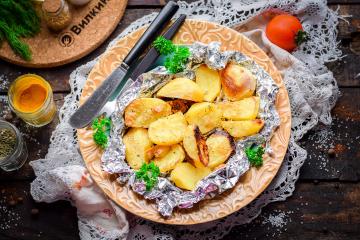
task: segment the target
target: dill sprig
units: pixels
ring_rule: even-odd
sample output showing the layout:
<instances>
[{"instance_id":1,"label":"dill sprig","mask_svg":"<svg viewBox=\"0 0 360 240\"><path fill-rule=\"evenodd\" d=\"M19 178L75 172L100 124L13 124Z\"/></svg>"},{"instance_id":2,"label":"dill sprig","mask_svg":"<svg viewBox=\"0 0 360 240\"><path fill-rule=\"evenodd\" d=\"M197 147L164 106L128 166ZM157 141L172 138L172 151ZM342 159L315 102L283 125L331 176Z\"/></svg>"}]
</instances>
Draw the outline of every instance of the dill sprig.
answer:
<instances>
[{"instance_id":1,"label":"dill sprig","mask_svg":"<svg viewBox=\"0 0 360 240\"><path fill-rule=\"evenodd\" d=\"M106 117L102 118L97 118L93 121L92 126L93 131L94 129L93 135L93 139L95 143L99 146L104 149L107 146L108 142L108 138L110 134L111 125L111 121L110 118Z\"/></svg>"},{"instance_id":2,"label":"dill sprig","mask_svg":"<svg viewBox=\"0 0 360 240\"><path fill-rule=\"evenodd\" d=\"M165 60L165 68L170 72L175 74L176 73L183 71L186 65L188 59L190 55L190 51L188 47L182 46L178 46L174 45L171 41L167 39L162 36L160 36L154 41L153 45L158 52L163 55L167 56Z\"/></svg>"},{"instance_id":3,"label":"dill sprig","mask_svg":"<svg viewBox=\"0 0 360 240\"><path fill-rule=\"evenodd\" d=\"M149 191L154 187L158 180L158 177L160 173L159 167L154 164L154 162L152 162L148 164L144 163L139 170L135 172L136 179L141 179L145 182L146 190L147 191Z\"/></svg>"},{"instance_id":4,"label":"dill sprig","mask_svg":"<svg viewBox=\"0 0 360 240\"><path fill-rule=\"evenodd\" d=\"M255 144L251 146L245 148L245 152L249 161L252 166L258 167L262 166L263 162L263 157L262 157L265 151L263 147L259 145L255 145Z\"/></svg>"},{"instance_id":5,"label":"dill sprig","mask_svg":"<svg viewBox=\"0 0 360 240\"><path fill-rule=\"evenodd\" d=\"M7 40L14 52L27 61L31 60L31 51L28 45L19 38L26 37L31 37L37 34L40 30L40 19L37 15L35 10L32 5L30 0L0 0L0 41Z\"/></svg>"}]
</instances>

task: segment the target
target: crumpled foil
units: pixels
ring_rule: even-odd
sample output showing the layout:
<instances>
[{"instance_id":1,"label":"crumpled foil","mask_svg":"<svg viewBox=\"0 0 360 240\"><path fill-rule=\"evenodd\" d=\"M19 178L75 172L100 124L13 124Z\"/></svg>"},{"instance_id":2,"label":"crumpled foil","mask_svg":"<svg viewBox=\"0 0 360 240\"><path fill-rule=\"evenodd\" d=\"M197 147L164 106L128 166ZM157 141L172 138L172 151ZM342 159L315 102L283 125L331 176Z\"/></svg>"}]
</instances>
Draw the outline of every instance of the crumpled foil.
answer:
<instances>
[{"instance_id":1,"label":"crumpled foil","mask_svg":"<svg viewBox=\"0 0 360 240\"><path fill-rule=\"evenodd\" d=\"M212 42L207 45L200 43L195 43L189 46L191 52L191 56L184 72L176 74L169 74L163 66L158 67L142 75L128 86L124 90L117 99L116 109L112 116L113 125L111 130L109 144L102 157L102 169L109 173L118 175L117 181L122 184L128 184L137 193L144 196L147 199L156 200L157 208L160 214L165 217L171 216L172 212L175 207L182 208L190 208L196 203L205 198L211 198L229 189L233 188L241 176L251 167L244 151L245 147L254 144L265 144L265 151L271 155L270 141L273 133L280 124L280 119L275 107L275 101L278 90L278 87L268 73L252 60L241 53L237 51L220 52L220 43L216 42ZM228 160L225 166L213 172L198 183L196 189L192 191L185 191L172 184L169 179L164 176L159 176L158 181L154 188L147 192L143 181L135 178L135 171L130 168L125 159L125 147L122 140L122 137L127 129L124 123L123 115L125 107L133 100L140 97L152 97L158 90L172 79L176 77L185 77L191 79L195 79L194 69L201 64L205 64L212 69L220 70L224 68L229 61L235 62L245 67L251 71L257 79L257 84L256 93L260 98L260 104L259 117L265 121L265 125L259 134L235 142L235 152Z\"/></svg>"}]
</instances>

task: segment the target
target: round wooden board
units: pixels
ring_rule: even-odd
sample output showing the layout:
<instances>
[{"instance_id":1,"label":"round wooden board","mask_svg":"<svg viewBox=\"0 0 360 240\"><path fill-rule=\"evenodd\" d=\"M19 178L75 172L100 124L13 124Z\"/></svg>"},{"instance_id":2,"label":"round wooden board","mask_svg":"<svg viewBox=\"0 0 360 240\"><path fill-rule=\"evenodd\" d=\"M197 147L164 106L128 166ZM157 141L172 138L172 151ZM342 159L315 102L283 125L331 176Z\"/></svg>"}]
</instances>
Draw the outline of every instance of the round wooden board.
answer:
<instances>
[{"instance_id":1,"label":"round wooden board","mask_svg":"<svg viewBox=\"0 0 360 240\"><path fill-rule=\"evenodd\" d=\"M276 107L281 119L281 124L274 134L271 143L274 152L273 156L266 156L262 168L251 168L239 181L234 188L212 199L202 201L190 209L176 209L171 217L165 219L157 212L155 202L148 201L135 193L127 186L123 186L116 182L116 179L102 170L100 160L102 152L96 146L92 139L92 129L78 129L78 138L81 152L90 174L104 192L119 205L134 214L153 221L167 224L182 225L189 225L207 222L224 217L244 207L256 198L269 184L275 176L281 165L285 155L289 141L291 126L291 113L288 95L280 74L267 55L254 43L235 30L212 23L194 20L187 20L174 38L174 42L181 44L190 44L196 41L207 43L214 41L222 42L222 50L237 50L252 58L268 72L280 87L276 102ZM120 40L114 48L105 54L100 60L89 75L80 100L80 105L87 99L113 69L118 66L127 53L146 29L142 28Z\"/></svg>"},{"instance_id":2,"label":"round wooden board","mask_svg":"<svg viewBox=\"0 0 360 240\"><path fill-rule=\"evenodd\" d=\"M34 37L23 40L30 45L32 53L32 61L25 61L14 53L6 40L0 49L0 58L12 63L26 67L39 68L53 67L63 65L77 60L86 55L95 49L106 40L116 27L121 19L124 13L127 4L127 0L92 0L87 5L80 7L71 7L72 17L72 21L68 27L60 32L56 33L49 31L44 21L42 21L41 32Z\"/></svg>"}]
</instances>

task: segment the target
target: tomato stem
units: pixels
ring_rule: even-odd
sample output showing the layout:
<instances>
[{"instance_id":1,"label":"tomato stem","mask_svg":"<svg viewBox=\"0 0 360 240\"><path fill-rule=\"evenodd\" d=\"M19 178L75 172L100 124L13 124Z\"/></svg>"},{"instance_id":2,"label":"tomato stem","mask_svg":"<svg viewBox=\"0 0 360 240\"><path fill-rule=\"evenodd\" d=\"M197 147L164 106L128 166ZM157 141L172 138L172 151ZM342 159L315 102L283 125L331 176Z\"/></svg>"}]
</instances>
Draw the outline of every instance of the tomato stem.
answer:
<instances>
[{"instance_id":1,"label":"tomato stem","mask_svg":"<svg viewBox=\"0 0 360 240\"><path fill-rule=\"evenodd\" d=\"M298 46L307 41L308 39L309 41L309 37L308 35L305 31L301 30L299 30L296 35L295 38L295 42L297 46Z\"/></svg>"}]
</instances>

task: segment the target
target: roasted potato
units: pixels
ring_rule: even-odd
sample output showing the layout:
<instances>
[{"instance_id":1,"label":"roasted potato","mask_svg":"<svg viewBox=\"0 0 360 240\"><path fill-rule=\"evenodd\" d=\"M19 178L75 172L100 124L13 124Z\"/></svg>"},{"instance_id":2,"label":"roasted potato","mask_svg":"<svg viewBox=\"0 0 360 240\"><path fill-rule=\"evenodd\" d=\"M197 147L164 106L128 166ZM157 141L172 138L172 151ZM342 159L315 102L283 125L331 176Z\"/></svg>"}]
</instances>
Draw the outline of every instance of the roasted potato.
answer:
<instances>
[{"instance_id":1,"label":"roasted potato","mask_svg":"<svg viewBox=\"0 0 360 240\"><path fill-rule=\"evenodd\" d=\"M148 130L143 128L132 128L124 135L123 140L125 147L125 154L126 160L131 168L135 169L139 169L142 165L143 163L148 162L149 159L147 158L146 151L152 147L152 143L149 138L148 135Z\"/></svg>"},{"instance_id":2,"label":"roasted potato","mask_svg":"<svg viewBox=\"0 0 360 240\"><path fill-rule=\"evenodd\" d=\"M147 159L158 158L164 157L170 150L171 148L170 146L166 146L156 145L146 151L146 153Z\"/></svg>"},{"instance_id":3,"label":"roasted potato","mask_svg":"<svg viewBox=\"0 0 360 240\"><path fill-rule=\"evenodd\" d=\"M221 110L213 103L203 102L201 103L197 103L191 106L187 113L186 112L185 117L186 119L189 124L197 125L202 133L206 133L219 126L220 126L221 119L222 115Z\"/></svg>"},{"instance_id":4,"label":"roasted potato","mask_svg":"<svg viewBox=\"0 0 360 240\"><path fill-rule=\"evenodd\" d=\"M210 168L205 167L199 168L195 168L194 166L187 162L180 162L182 163L178 163L172 171L170 175L170 180L173 181L176 186L183 189L190 190L194 190L198 182L211 173L211 172Z\"/></svg>"},{"instance_id":5,"label":"roasted potato","mask_svg":"<svg viewBox=\"0 0 360 240\"><path fill-rule=\"evenodd\" d=\"M171 107L172 111L172 113L175 113L181 111L183 113L185 113L189 108L193 102L191 101L180 99L174 99L176 100L168 101L168 102Z\"/></svg>"},{"instance_id":6,"label":"roasted potato","mask_svg":"<svg viewBox=\"0 0 360 240\"><path fill-rule=\"evenodd\" d=\"M159 145L173 145L178 143L182 141L187 125L184 115L180 112L171 115L163 118L161 118L150 124L149 129L149 137L152 142Z\"/></svg>"},{"instance_id":7,"label":"roasted potato","mask_svg":"<svg viewBox=\"0 0 360 240\"><path fill-rule=\"evenodd\" d=\"M188 100L196 102L202 102L204 97L204 93L203 92L197 84L193 81L189 79L185 78L177 78L172 80L163 87L157 92L157 96L160 97L175 98Z\"/></svg>"},{"instance_id":8,"label":"roasted potato","mask_svg":"<svg viewBox=\"0 0 360 240\"><path fill-rule=\"evenodd\" d=\"M252 97L246 98L242 100L234 102L221 102L217 103L217 104L221 110L223 118L231 120L252 120L256 118L258 114L259 109L260 101L259 97L254 96Z\"/></svg>"},{"instance_id":9,"label":"roasted potato","mask_svg":"<svg viewBox=\"0 0 360 240\"><path fill-rule=\"evenodd\" d=\"M242 99L253 95L256 88L256 79L254 75L250 71L244 67L234 63L230 63L220 72L221 84L225 95L229 100L233 101L237 101Z\"/></svg>"},{"instance_id":10,"label":"roasted potato","mask_svg":"<svg viewBox=\"0 0 360 240\"><path fill-rule=\"evenodd\" d=\"M264 125L264 121L260 119L256 119L254 120L234 121L222 121L221 124L224 129L232 136L236 138L240 138L249 136L253 135L257 133L262 129Z\"/></svg>"},{"instance_id":11,"label":"roasted potato","mask_svg":"<svg viewBox=\"0 0 360 240\"><path fill-rule=\"evenodd\" d=\"M221 88L221 84L220 77L218 71L210 69L206 65L202 65L196 69L195 72L196 78L196 82L202 90L204 93L204 101L211 102L219 95Z\"/></svg>"},{"instance_id":12,"label":"roasted potato","mask_svg":"<svg viewBox=\"0 0 360 240\"><path fill-rule=\"evenodd\" d=\"M162 157L156 158L154 160L155 165L157 165L162 173L165 173L175 168L176 164L182 162L185 158L185 154L183 148L178 144L177 144L170 147L170 151Z\"/></svg>"},{"instance_id":13,"label":"roasted potato","mask_svg":"<svg viewBox=\"0 0 360 240\"><path fill-rule=\"evenodd\" d=\"M235 145L233 139L227 132L223 131L216 131L216 132L209 136L206 142L209 154L209 162L208 166L212 169L214 169L226 161L235 150Z\"/></svg>"},{"instance_id":14,"label":"roasted potato","mask_svg":"<svg viewBox=\"0 0 360 240\"><path fill-rule=\"evenodd\" d=\"M139 127L148 128L151 123L160 118L167 116L171 114L171 105L162 100L157 98L139 98L131 102L125 109L125 125L129 127Z\"/></svg>"},{"instance_id":15,"label":"roasted potato","mask_svg":"<svg viewBox=\"0 0 360 240\"><path fill-rule=\"evenodd\" d=\"M205 139L202 135L198 127L193 125L189 125L186 130L185 133L183 140L183 145L186 152L196 167L203 167L208 165L209 161L209 157L208 150Z\"/></svg>"}]
</instances>

